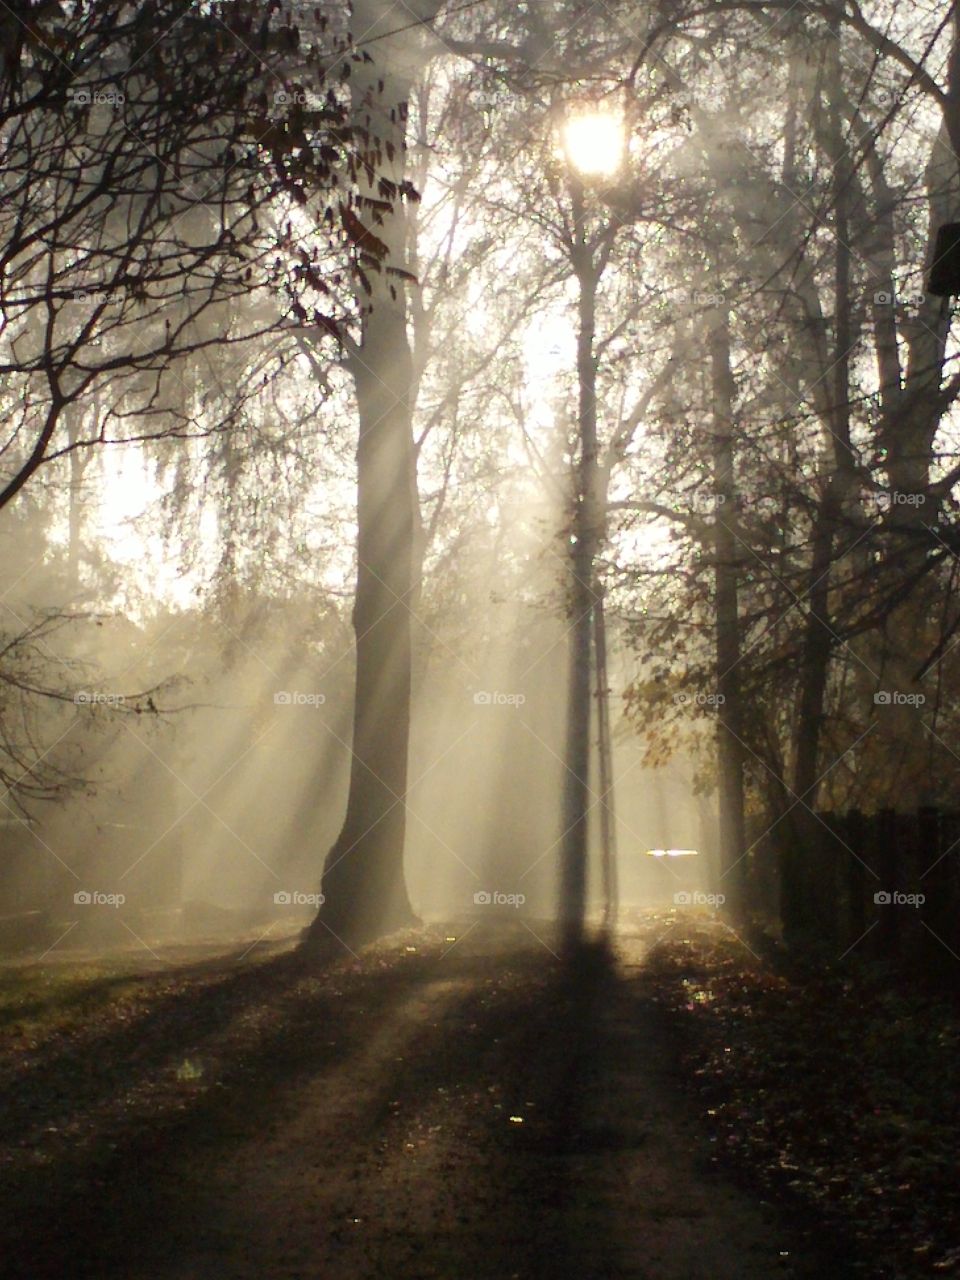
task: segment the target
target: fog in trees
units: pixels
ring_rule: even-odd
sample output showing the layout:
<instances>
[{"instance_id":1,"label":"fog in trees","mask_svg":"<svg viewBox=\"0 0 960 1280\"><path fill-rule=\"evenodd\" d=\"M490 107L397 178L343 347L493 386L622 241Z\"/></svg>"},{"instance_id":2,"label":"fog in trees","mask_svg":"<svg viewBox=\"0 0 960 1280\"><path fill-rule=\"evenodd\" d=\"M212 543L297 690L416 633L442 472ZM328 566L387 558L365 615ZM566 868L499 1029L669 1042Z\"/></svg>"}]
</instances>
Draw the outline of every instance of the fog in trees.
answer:
<instances>
[{"instance_id":1,"label":"fog in trees","mask_svg":"<svg viewBox=\"0 0 960 1280\"><path fill-rule=\"evenodd\" d=\"M643 1145L601 1108L578 1129L590 1078L626 1081L624 1114L658 1114L658 1085L629 1064L628 1025L673 1054L653 1008L698 1028L677 1057L728 1160L794 1173L811 1214L796 1276L816 1273L818 1213L852 1243L848 1274L911 1275L953 1269L959 1256L931 1152L950 1137L923 1109L946 1082L960 937L957 551L960 547L956 298L960 293L960 17L955 3L607 2L564 0L75 3L41 0L5 10L0 74L0 1011L54 1048L73 1035L69 1001L115 1018L109 984L144 983L142 1013L159 1001L205 1037L172 1068L177 1089L240 1063L286 1089L297 1043L319 1074L345 1035L398 1115L413 1094L448 1049L410 1047L452 999L465 1060L435 1087L458 1120L416 1107L418 1133L451 1133L486 1089L521 1143L539 1106L551 1121L515 1166L491 1137L502 1185L535 1186L536 1150L572 1158L580 1132L613 1134L607 1155ZM777 1078L775 1043L816 1043L851 1019L872 1066L857 1115L880 1117L901 1156L877 1155L869 1120L857 1131L873 1190L840 1159L803 1145L801 1085ZM627 1177L609 1204L609 1223L566 1226L579 1274L629 1274ZM886 1000L933 1084L894 1110L906 1067L865 1011ZM773 1247L746 1199L710 1274L751 1274L736 1259ZM525 1255L507 1226L486 1241L500 1274L546 1275L542 1243ZM912 1211L917 1247L866 1248L908 1212L877 1213L915 1185L932 1208ZM693 1274L693 1246L670 1227L651 1276ZM421 1273L384 1226L393 1275L454 1275L441 1249ZM379 1274L339 1242L316 1274ZM688 1174L662 1152L635 1185L684 1184ZM348 1058L340 1110L352 1116L368 1077ZM328 1213L358 1227L367 1216L338 1188ZM98 1052L126 1063L124 1038L105 1028ZM51 1242L30 1273L53 1274L63 1257ZM74 1132L51 1102L45 1134ZM370 1001L376 1032L349 1023ZM49 1043L38 1009L59 1009ZM537 1059L542 1097L519 1065ZM681 1140L661 1115L664 1150Z\"/></svg>"}]
</instances>

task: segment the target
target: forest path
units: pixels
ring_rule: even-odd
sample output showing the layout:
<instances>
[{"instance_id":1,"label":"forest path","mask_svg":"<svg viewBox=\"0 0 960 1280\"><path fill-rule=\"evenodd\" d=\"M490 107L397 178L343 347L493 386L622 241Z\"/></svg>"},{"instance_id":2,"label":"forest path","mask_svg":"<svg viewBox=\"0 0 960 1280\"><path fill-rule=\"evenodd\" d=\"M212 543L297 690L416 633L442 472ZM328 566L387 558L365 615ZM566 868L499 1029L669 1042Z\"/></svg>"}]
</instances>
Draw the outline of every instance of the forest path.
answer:
<instances>
[{"instance_id":1,"label":"forest path","mask_svg":"<svg viewBox=\"0 0 960 1280\"><path fill-rule=\"evenodd\" d=\"M822 1259L801 1257L782 1220L705 1166L703 1138L673 1076L674 1053L644 981L643 956L656 931L653 921L620 939L616 969L588 959L573 980L526 926L466 927L455 943L430 930L368 950L361 958L312 975L297 957L282 957L250 971L246 1003L234 995L222 1043L178 1044L175 1056L188 1051L199 1077L151 1119L101 1135L79 1162L35 1170L11 1201L0 1265L5 1276L142 1280L429 1280L642 1280L763 1280L814 1275ZM278 1016L263 1015L274 981Z\"/></svg>"}]
</instances>

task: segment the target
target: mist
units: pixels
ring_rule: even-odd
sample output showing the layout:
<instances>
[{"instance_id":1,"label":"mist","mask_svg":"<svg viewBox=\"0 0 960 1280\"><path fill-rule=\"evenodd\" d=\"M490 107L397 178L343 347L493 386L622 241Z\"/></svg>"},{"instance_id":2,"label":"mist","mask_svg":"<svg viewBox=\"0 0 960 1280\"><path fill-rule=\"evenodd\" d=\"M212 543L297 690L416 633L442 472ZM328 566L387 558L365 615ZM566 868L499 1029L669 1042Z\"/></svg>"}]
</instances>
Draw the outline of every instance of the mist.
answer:
<instances>
[{"instance_id":1,"label":"mist","mask_svg":"<svg viewBox=\"0 0 960 1280\"><path fill-rule=\"evenodd\" d=\"M960 708L960 371L960 8L956 3L789 6L776 0L643 6L631 0L351 0L347 3L27 0L0 15L0 1075L0 1272L11 1277L559 1280L563 1276L920 1278L960 1265L955 1199Z\"/></svg>"}]
</instances>

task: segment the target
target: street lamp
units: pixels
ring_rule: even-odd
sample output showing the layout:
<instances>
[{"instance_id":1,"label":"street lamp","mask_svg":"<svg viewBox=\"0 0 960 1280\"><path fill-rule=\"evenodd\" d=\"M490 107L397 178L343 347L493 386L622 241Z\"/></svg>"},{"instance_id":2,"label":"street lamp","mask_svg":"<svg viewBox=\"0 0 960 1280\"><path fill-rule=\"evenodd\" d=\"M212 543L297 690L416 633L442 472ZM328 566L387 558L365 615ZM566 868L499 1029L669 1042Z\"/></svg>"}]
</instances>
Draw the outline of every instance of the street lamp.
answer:
<instances>
[{"instance_id":1,"label":"street lamp","mask_svg":"<svg viewBox=\"0 0 960 1280\"><path fill-rule=\"evenodd\" d=\"M616 921L616 858L611 741L607 698L606 641L602 593L597 577L596 560L604 540L606 492L601 472L597 424L597 380L596 315L600 282L619 224L603 215L602 206L590 217L595 184L614 179L626 159L626 131L621 113L586 103L567 111L559 129L559 139L569 176L568 187L573 226L568 248L570 265L577 284L578 459L575 470L575 499L571 532L570 656L560 873L560 914L566 946L573 948L582 940L587 890L588 814L598 803L590 798L593 655L596 655L599 803L606 926Z\"/></svg>"}]
</instances>

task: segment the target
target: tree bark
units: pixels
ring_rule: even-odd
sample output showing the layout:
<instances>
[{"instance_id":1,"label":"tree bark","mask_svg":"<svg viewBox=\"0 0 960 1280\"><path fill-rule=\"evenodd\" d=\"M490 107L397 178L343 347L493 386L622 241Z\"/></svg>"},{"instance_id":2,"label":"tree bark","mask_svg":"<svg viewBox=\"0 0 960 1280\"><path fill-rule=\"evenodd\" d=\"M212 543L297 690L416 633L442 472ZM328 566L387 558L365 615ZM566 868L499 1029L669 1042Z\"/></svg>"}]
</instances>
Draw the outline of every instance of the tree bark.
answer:
<instances>
[{"instance_id":1,"label":"tree bark","mask_svg":"<svg viewBox=\"0 0 960 1280\"><path fill-rule=\"evenodd\" d=\"M619 888L612 736L609 703L610 692L607 659L607 638L603 591L598 583L594 612L594 643L596 659L596 676L598 765L600 800L600 831L602 879L604 902L604 927L608 930L615 929L619 913Z\"/></svg>"},{"instance_id":2,"label":"tree bark","mask_svg":"<svg viewBox=\"0 0 960 1280\"><path fill-rule=\"evenodd\" d=\"M796 738L797 744L793 782L794 804L786 830L789 846L784 852L783 883L792 901L785 901L784 929L789 940L798 940L812 922L815 894L813 856L822 841L814 812L820 784L819 763L830 666L837 638L831 621L830 594L836 565L843 553L837 548L840 525L848 498L857 483L851 441L850 372L855 339L852 316L850 227L853 163L843 135L840 48L840 17L830 23L830 40L824 61L826 128L822 143L832 166L832 195L835 227L834 284L835 333L829 375L830 401L827 420L831 436L826 452L829 469L816 515L807 592L808 611L801 658Z\"/></svg>"},{"instance_id":3,"label":"tree bark","mask_svg":"<svg viewBox=\"0 0 960 1280\"><path fill-rule=\"evenodd\" d=\"M737 497L733 435L733 407L735 388L731 365L728 311L725 304L712 310L709 337L712 399L713 483L716 508L714 516L714 576L716 599L716 655L718 710L717 743L718 773L718 799L721 851L720 879L728 910L735 918L741 915L744 904L745 848L743 731L744 721L740 672L741 649L738 588L738 548L735 522Z\"/></svg>"},{"instance_id":4,"label":"tree bark","mask_svg":"<svg viewBox=\"0 0 960 1280\"><path fill-rule=\"evenodd\" d=\"M574 230L573 264L578 284L577 366L579 394L578 415L579 459L576 471L575 501L572 531L569 677L559 916L567 945L574 946L581 940L586 904L591 708L591 663L593 612L595 604L595 560L601 534L602 516L598 496L599 476L597 431L595 330L598 272L585 232L585 196L579 177L571 177Z\"/></svg>"},{"instance_id":5,"label":"tree bark","mask_svg":"<svg viewBox=\"0 0 960 1280\"><path fill-rule=\"evenodd\" d=\"M347 944L366 941L414 922L403 873L411 691L411 613L417 594L414 544L418 510L412 425L413 363L407 323L408 309L405 280L392 272L405 269L408 250L408 214L397 197L375 225L362 198L359 207L369 229L387 249L379 264L361 260L370 292L358 286L358 299L364 307L361 341L349 361L355 384L359 422L358 467L358 566L353 621L356 638L356 676L351 771L344 827L325 859L322 884L324 900L307 938L327 942L332 935ZM378 180L384 177L398 186L404 178L407 106L416 70L419 33L383 37L374 44L375 60L354 64L352 127L367 140L370 164L359 173L360 197L379 199ZM378 0L359 0L355 7L357 26L367 34L390 30L390 6Z\"/></svg>"}]
</instances>

